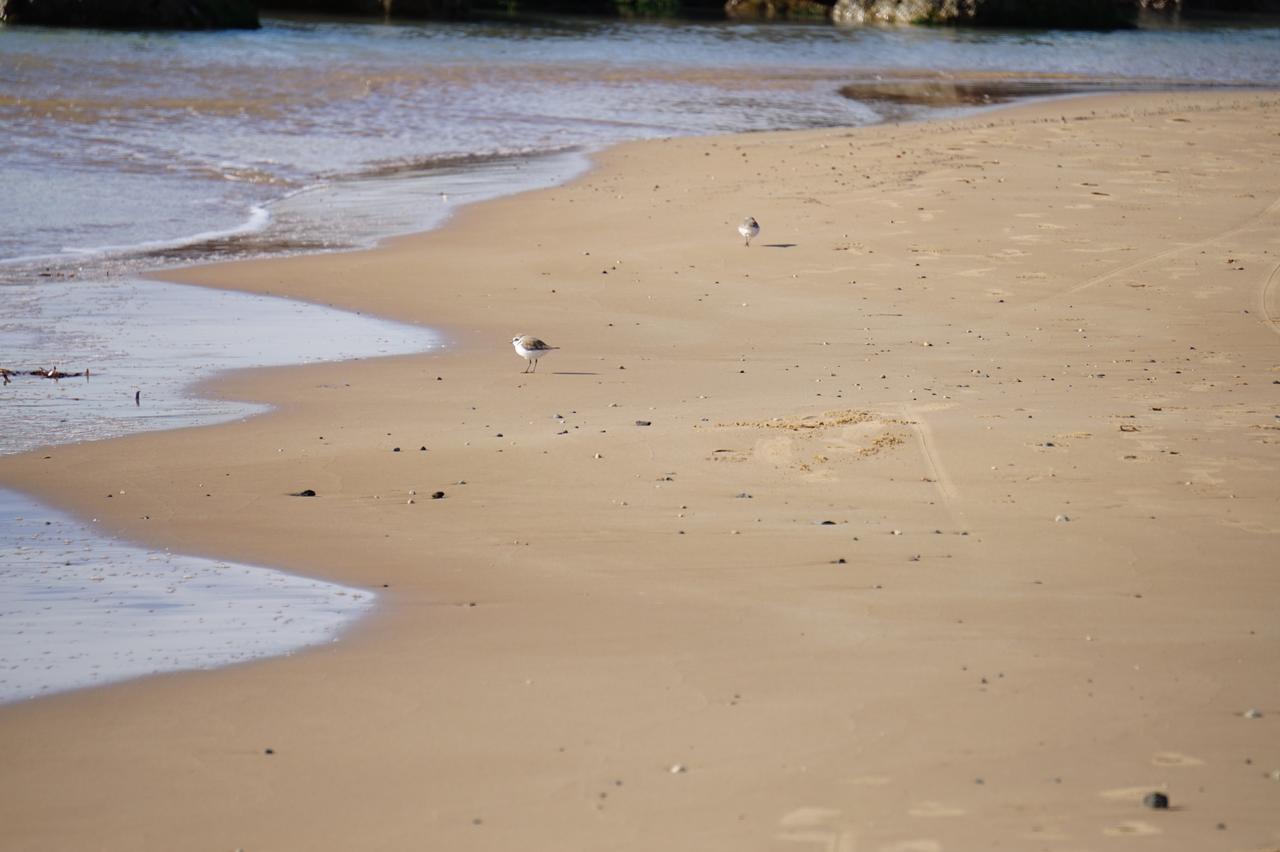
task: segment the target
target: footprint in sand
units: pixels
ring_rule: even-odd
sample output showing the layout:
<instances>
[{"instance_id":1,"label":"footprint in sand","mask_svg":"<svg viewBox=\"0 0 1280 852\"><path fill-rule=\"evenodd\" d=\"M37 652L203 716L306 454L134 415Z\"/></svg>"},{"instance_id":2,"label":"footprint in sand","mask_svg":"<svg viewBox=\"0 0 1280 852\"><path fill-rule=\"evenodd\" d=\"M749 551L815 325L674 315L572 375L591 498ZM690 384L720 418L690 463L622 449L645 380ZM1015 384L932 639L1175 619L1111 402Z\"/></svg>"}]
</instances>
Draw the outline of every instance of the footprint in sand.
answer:
<instances>
[{"instance_id":1,"label":"footprint in sand","mask_svg":"<svg viewBox=\"0 0 1280 852\"><path fill-rule=\"evenodd\" d=\"M789 812L780 819L777 839L784 842L804 844L811 849L815 845L827 852L854 852L855 840L852 829L843 823L843 814L840 810L811 806L798 808Z\"/></svg>"},{"instance_id":2,"label":"footprint in sand","mask_svg":"<svg viewBox=\"0 0 1280 852\"><path fill-rule=\"evenodd\" d=\"M938 841L931 839L916 839L892 843L878 848L878 852L942 852L943 848Z\"/></svg>"},{"instance_id":3,"label":"footprint in sand","mask_svg":"<svg viewBox=\"0 0 1280 852\"><path fill-rule=\"evenodd\" d=\"M1187 767L1203 765L1204 761L1200 759L1187 755L1175 752L1159 752L1152 757L1152 761L1153 765L1164 767Z\"/></svg>"},{"instance_id":4,"label":"footprint in sand","mask_svg":"<svg viewBox=\"0 0 1280 852\"><path fill-rule=\"evenodd\" d=\"M1113 801L1130 801L1140 803L1145 796L1151 792L1165 789L1161 784L1110 789L1099 791L1098 796Z\"/></svg>"},{"instance_id":5,"label":"footprint in sand","mask_svg":"<svg viewBox=\"0 0 1280 852\"><path fill-rule=\"evenodd\" d=\"M1130 820L1103 829L1103 834L1112 837L1157 835L1162 833L1160 829L1149 823L1137 820Z\"/></svg>"},{"instance_id":6,"label":"footprint in sand","mask_svg":"<svg viewBox=\"0 0 1280 852\"><path fill-rule=\"evenodd\" d=\"M907 811L912 817L931 818L940 818L964 816L969 812L965 809L932 801L927 801L916 804Z\"/></svg>"}]
</instances>

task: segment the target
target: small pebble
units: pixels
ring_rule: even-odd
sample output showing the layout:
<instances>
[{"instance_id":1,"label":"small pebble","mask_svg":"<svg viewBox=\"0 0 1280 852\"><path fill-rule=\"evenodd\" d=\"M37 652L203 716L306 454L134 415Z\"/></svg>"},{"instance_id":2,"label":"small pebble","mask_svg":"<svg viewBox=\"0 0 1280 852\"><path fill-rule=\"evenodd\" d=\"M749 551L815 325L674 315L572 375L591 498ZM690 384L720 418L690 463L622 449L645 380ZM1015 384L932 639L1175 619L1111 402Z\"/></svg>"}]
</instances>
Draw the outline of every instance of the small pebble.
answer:
<instances>
[{"instance_id":1,"label":"small pebble","mask_svg":"<svg viewBox=\"0 0 1280 852\"><path fill-rule=\"evenodd\" d=\"M290 494L290 496L301 497L312 497L317 496L315 491L311 489L306 489L299 492L295 492Z\"/></svg>"},{"instance_id":2,"label":"small pebble","mask_svg":"<svg viewBox=\"0 0 1280 852\"><path fill-rule=\"evenodd\" d=\"M681 774L687 771L686 767L682 764L673 764L669 769L670 774Z\"/></svg>"},{"instance_id":3,"label":"small pebble","mask_svg":"<svg viewBox=\"0 0 1280 852\"><path fill-rule=\"evenodd\" d=\"M1261 718L1263 714L1257 708L1251 708L1244 712L1243 716L1248 719L1256 719Z\"/></svg>"},{"instance_id":4,"label":"small pebble","mask_svg":"<svg viewBox=\"0 0 1280 852\"><path fill-rule=\"evenodd\" d=\"M651 421L645 420L636 420L635 423L636 426L641 426L643 427L651 425Z\"/></svg>"},{"instance_id":5,"label":"small pebble","mask_svg":"<svg viewBox=\"0 0 1280 852\"><path fill-rule=\"evenodd\" d=\"M1142 800L1144 805L1153 809L1169 809L1169 799L1164 793L1158 792L1153 792L1146 795Z\"/></svg>"},{"instance_id":6,"label":"small pebble","mask_svg":"<svg viewBox=\"0 0 1280 852\"><path fill-rule=\"evenodd\" d=\"M1059 523L1063 523L1068 522L1071 520L1068 515L1063 514L1059 514L1054 518L1055 522Z\"/></svg>"},{"instance_id":7,"label":"small pebble","mask_svg":"<svg viewBox=\"0 0 1280 852\"><path fill-rule=\"evenodd\" d=\"M441 491L436 491L431 495L433 499L441 499L445 497L445 492Z\"/></svg>"}]
</instances>

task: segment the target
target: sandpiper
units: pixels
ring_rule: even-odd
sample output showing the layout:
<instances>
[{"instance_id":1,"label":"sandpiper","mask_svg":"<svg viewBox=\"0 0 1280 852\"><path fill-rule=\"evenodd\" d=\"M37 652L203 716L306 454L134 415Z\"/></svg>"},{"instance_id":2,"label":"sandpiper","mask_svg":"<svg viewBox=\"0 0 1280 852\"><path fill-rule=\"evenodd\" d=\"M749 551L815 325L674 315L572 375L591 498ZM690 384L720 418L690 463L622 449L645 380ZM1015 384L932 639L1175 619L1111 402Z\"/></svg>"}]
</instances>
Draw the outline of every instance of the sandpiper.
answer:
<instances>
[{"instance_id":1,"label":"sandpiper","mask_svg":"<svg viewBox=\"0 0 1280 852\"><path fill-rule=\"evenodd\" d=\"M749 246L751 238L757 236L760 231L760 227L757 221L752 217L748 216L738 227L738 232L743 236L745 241L744 245Z\"/></svg>"},{"instance_id":2,"label":"sandpiper","mask_svg":"<svg viewBox=\"0 0 1280 852\"><path fill-rule=\"evenodd\" d=\"M537 360L549 352L557 349L560 347L551 346L540 339L531 335L519 335L512 338L512 344L517 354L526 359L529 363L526 368L525 373L536 371Z\"/></svg>"}]
</instances>

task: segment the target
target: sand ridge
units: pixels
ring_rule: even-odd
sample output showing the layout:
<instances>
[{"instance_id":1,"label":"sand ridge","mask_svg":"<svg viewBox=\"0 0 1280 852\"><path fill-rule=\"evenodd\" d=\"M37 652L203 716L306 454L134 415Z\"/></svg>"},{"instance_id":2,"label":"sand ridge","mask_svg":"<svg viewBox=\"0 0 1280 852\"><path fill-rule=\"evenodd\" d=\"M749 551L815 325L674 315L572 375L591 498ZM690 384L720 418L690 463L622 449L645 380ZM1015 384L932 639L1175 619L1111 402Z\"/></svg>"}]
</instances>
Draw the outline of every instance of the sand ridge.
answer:
<instances>
[{"instance_id":1,"label":"sand ridge","mask_svg":"<svg viewBox=\"0 0 1280 852\"><path fill-rule=\"evenodd\" d=\"M211 390L279 407L245 423L66 447L0 460L0 478L145 543L280 567L379 590L381 610L338 644L288 659L142 681L0 709L3 848L730 849L938 850L1007 848L1269 849L1280 843L1271 771L1280 769L1276 547L1277 297L1280 95L1218 92L1116 96L1040 103L949 122L637 143L610 150L574 184L463 209L445 229L363 252L206 267L174 276L190 283L267 292L438 326L452 342L444 354L231 374ZM533 375L510 349L513 333L532 333L563 347ZM1154 813L1127 791L1165 790L1176 807ZM748 249L734 229L746 214L763 227Z\"/></svg>"}]
</instances>

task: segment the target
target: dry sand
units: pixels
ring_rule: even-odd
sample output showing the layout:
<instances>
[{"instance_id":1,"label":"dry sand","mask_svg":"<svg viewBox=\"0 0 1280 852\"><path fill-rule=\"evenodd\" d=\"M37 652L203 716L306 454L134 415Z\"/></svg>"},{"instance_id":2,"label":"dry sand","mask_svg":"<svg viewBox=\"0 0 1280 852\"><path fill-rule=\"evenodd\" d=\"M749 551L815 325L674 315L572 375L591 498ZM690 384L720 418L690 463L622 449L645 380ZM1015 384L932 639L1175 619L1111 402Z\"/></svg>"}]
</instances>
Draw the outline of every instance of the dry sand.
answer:
<instances>
[{"instance_id":1,"label":"dry sand","mask_svg":"<svg viewBox=\"0 0 1280 852\"><path fill-rule=\"evenodd\" d=\"M67 447L0 460L0 479L146 544L275 566L382 591L381 609L338 643L287 659L133 682L0 708L0 847L17 850L976 850L1269 850L1280 844L1280 477L1280 97L1269 92L1122 96L1041 103L943 123L624 144L573 185L466 208L446 228L367 252L207 267L178 274L181 281L291 296L442 327L454 343L446 354L233 374L210 390L280 407L250 422ZM527 331L561 347L528 376L508 340ZM750 213L764 230L746 249L734 229ZM1144 808L1143 795L1166 791L1171 810Z\"/></svg>"}]
</instances>

